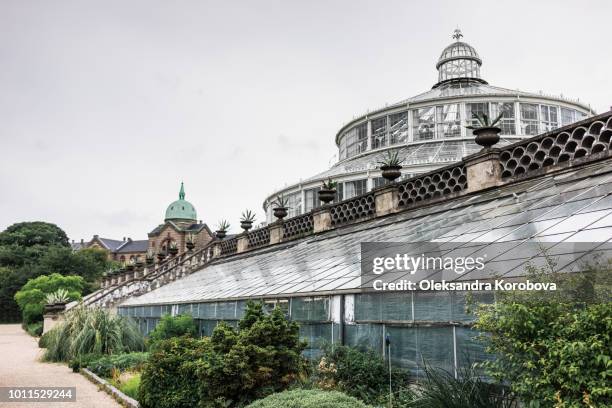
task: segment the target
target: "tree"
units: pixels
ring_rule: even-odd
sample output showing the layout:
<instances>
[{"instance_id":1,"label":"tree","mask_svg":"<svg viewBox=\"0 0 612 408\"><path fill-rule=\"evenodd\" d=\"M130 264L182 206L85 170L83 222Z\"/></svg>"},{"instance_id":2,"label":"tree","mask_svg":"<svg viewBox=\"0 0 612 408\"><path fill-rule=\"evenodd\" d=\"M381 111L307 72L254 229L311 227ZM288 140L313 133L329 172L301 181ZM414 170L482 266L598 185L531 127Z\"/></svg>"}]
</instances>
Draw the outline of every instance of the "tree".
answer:
<instances>
[{"instance_id":1,"label":"tree","mask_svg":"<svg viewBox=\"0 0 612 408\"><path fill-rule=\"evenodd\" d=\"M30 280L16 293L14 297L22 312L23 320L26 324L42 320L46 296L60 289L68 290L68 296L71 301L80 299L84 283L82 277L76 276L65 276L55 273L48 276L44 275Z\"/></svg>"},{"instance_id":2,"label":"tree","mask_svg":"<svg viewBox=\"0 0 612 408\"><path fill-rule=\"evenodd\" d=\"M143 407L195 407L194 401L200 401L200 406L241 406L253 400L287 388L303 372L305 365L301 353L306 345L299 340L298 324L288 320L279 307L268 314L264 313L262 304L249 302L244 318L240 322L238 331L223 321L218 324L211 337L197 340L187 337L173 338L159 342L153 350L150 358L143 371L139 399Z\"/></svg>"},{"instance_id":3,"label":"tree","mask_svg":"<svg viewBox=\"0 0 612 408\"><path fill-rule=\"evenodd\" d=\"M186 336L195 337L198 333L198 329L196 323L192 317L188 315L180 315L176 316L164 315L161 319L153 331L149 333L149 339L152 343L156 343L160 341L174 337Z\"/></svg>"},{"instance_id":4,"label":"tree","mask_svg":"<svg viewBox=\"0 0 612 408\"><path fill-rule=\"evenodd\" d=\"M487 372L497 379L509 382L513 391L532 407L595 407L612 405L612 361L610 357L612 328L612 303L610 299L610 280L612 276L608 264L587 267L585 273L559 274L554 272L554 263L542 269L528 268L530 280L555 283L558 290L549 292L518 292L500 293L495 304L479 306L476 328L488 332L482 339L487 343L489 352L497 355L498 359L486 363Z\"/></svg>"},{"instance_id":5,"label":"tree","mask_svg":"<svg viewBox=\"0 0 612 408\"><path fill-rule=\"evenodd\" d=\"M14 224L10 226L4 231L0 233L0 246L15 245L22 247L30 247L38 245L43 246L58 246L69 247L69 241L65 232L54 224L38 221L36 222L23 222Z\"/></svg>"}]
</instances>

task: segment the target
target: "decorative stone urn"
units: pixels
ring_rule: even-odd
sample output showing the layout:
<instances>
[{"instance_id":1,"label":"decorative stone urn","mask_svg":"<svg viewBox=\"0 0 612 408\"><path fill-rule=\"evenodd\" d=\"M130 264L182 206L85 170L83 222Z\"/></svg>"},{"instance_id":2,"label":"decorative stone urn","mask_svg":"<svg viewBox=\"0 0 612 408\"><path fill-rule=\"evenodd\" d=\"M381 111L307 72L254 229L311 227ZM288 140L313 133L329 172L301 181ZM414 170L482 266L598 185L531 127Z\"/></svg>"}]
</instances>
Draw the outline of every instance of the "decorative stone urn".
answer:
<instances>
[{"instance_id":1,"label":"decorative stone urn","mask_svg":"<svg viewBox=\"0 0 612 408\"><path fill-rule=\"evenodd\" d=\"M273 212L274 216L280 220L287 216L288 212L288 208L286 207L275 207L277 208L273 208Z\"/></svg>"},{"instance_id":2,"label":"decorative stone urn","mask_svg":"<svg viewBox=\"0 0 612 408\"><path fill-rule=\"evenodd\" d=\"M252 228L253 221L242 220L240 224L241 228L246 232Z\"/></svg>"},{"instance_id":3,"label":"decorative stone urn","mask_svg":"<svg viewBox=\"0 0 612 408\"><path fill-rule=\"evenodd\" d=\"M226 237L226 231L224 230L217 230L215 233L216 237L222 240L223 239Z\"/></svg>"},{"instance_id":4,"label":"decorative stone urn","mask_svg":"<svg viewBox=\"0 0 612 408\"><path fill-rule=\"evenodd\" d=\"M400 165L396 165L390 166L384 165L380 167L380 168L382 172L382 177L389 181L389 182L393 182L393 181L401 176L401 172L402 166Z\"/></svg>"},{"instance_id":5,"label":"decorative stone urn","mask_svg":"<svg viewBox=\"0 0 612 408\"><path fill-rule=\"evenodd\" d=\"M336 189L323 189L323 188L318 191L318 196L320 201L321 201L325 204L327 204L333 201L335 197L336 193Z\"/></svg>"},{"instance_id":6,"label":"decorative stone urn","mask_svg":"<svg viewBox=\"0 0 612 408\"><path fill-rule=\"evenodd\" d=\"M502 130L498 127L483 127L472 130L475 136L475 141L478 145L488 148L494 145L499 142L500 138L499 134Z\"/></svg>"}]
</instances>

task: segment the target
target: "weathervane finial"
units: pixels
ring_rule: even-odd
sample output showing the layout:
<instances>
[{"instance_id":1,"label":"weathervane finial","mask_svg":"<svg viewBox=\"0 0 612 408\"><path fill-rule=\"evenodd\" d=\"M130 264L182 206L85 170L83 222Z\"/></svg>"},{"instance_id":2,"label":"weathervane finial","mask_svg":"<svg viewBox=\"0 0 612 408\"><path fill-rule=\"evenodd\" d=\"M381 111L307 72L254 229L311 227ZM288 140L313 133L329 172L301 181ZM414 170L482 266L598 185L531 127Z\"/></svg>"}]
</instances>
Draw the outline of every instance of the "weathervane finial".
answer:
<instances>
[{"instance_id":1,"label":"weathervane finial","mask_svg":"<svg viewBox=\"0 0 612 408\"><path fill-rule=\"evenodd\" d=\"M463 36L463 35L460 29L457 27L454 31L452 38L457 40L458 42Z\"/></svg>"}]
</instances>

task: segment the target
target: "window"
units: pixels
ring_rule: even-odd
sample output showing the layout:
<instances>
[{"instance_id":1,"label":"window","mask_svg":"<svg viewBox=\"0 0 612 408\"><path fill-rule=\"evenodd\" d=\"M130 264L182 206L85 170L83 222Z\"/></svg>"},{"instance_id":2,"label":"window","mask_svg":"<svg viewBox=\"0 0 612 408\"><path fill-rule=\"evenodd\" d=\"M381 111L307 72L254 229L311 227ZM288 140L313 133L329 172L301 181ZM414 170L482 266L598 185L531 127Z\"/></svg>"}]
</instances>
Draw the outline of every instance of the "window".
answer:
<instances>
[{"instance_id":1,"label":"window","mask_svg":"<svg viewBox=\"0 0 612 408\"><path fill-rule=\"evenodd\" d=\"M435 107L428 107L419 109L413 111L414 141L422 140L428 140L434 138L435 130Z\"/></svg>"},{"instance_id":2,"label":"window","mask_svg":"<svg viewBox=\"0 0 612 408\"><path fill-rule=\"evenodd\" d=\"M301 192L296 192L286 196L287 201L288 213L288 218L290 218L299 215L301 212Z\"/></svg>"},{"instance_id":3,"label":"window","mask_svg":"<svg viewBox=\"0 0 612 408\"><path fill-rule=\"evenodd\" d=\"M344 194L343 199L347 199L366 193L367 189L367 179L359 180L344 182Z\"/></svg>"},{"instance_id":4,"label":"window","mask_svg":"<svg viewBox=\"0 0 612 408\"><path fill-rule=\"evenodd\" d=\"M474 126L478 126L478 121L474 118L474 114L480 116L484 114L489 115L489 103L466 103L466 122ZM472 131L468 129L467 132L467 136L473 135Z\"/></svg>"},{"instance_id":5,"label":"window","mask_svg":"<svg viewBox=\"0 0 612 408\"><path fill-rule=\"evenodd\" d=\"M515 126L514 102L501 102L499 103L491 103L492 114L492 118L495 119L499 114L503 112L503 116L497 126L502 129L501 134L504 135L513 135L516 133Z\"/></svg>"},{"instance_id":6,"label":"window","mask_svg":"<svg viewBox=\"0 0 612 408\"><path fill-rule=\"evenodd\" d=\"M541 120L541 132L545 132L553 130L558 127L558 114L557 107L553 106L542 105L540 106Z\"/></svg>"},{"instance_id":7,"label":"window","mask_svg":"<svg viewBox=\"0 0 612 408\"><path fill-rule=\"evenodd\" d=\"M373 186L374 188L378 188L383 186L389 183L385 178L381 177L377 177L373 179Z\"/></svg>"},{"instance_id":8,"label":"window","mask_svg":"<svg viewBox=\"0 0 612 408\"><path fill-rule=\"evenodd\" d=\"M315 187L317 188L313 188L305 190L305 212L308 212L315 208L321 207L321 203L318 197L318 192L320 189L320 187Z\"/></svg>"},{"instance_id":9,"label":"window","mask_svg":"<svg viewBox=\"0 0 612 408\"><path fill-rule=\"evenodd\" d=\"M389 127L389 136L391 145L407 143L408 139L408 112L402 112L400 113L390 115L388 119Z\"/></svg>"},{"instance_id":10,"label":"window","mask_svg":"<svg viewBox=\"0 0 612 408\"><path fill-rule=\"evenodd\" d=\"M354 156L367 150L367 123L364 123L355 127L344 134L340 142L340 159L342 159Z\"/></svg>"},{"instance_id":11,"label":"window","mask_svg":"<svg viewBox=\"0 0 612 408\"><path fill-rule=\"evenodd\" d=\"M566 108L561 108L561 121L562 121L561 125L563 126L568 125L577 121L579 121L585 118L587 116L583 113L572 109Z\"/></svg>"},{"instance_id":12,"label":"window","mask_svg":"<svg viewBox=\"0 0 612 408\"><path fill-rule=\"evenodd\" d=\"M526 104L520 103L521 117L521 134L526 135L538 135L538 105L534 104Z\"/></svg>"},{"instance_id":13,"label":"window","mask_svg":"<svg viewBox=\"0 0 612 408\"><path fill-rule=\"evenodd\" d=\"M371 121L372 132L371 141L371 148L374 149L381 147L387 146L387 116L375 119Z\"/></svg>"},{"instance_id":14,"label":"window","mask_svg":"<svg viewBox=\"0 0 612 408\"><path fill-rule=\"evenodd\" d=\"M436 114L437 138L459 137L461 134L461 123L459 109L459 104L449 104L436 107Z\"/></svg>"}]
</instances>

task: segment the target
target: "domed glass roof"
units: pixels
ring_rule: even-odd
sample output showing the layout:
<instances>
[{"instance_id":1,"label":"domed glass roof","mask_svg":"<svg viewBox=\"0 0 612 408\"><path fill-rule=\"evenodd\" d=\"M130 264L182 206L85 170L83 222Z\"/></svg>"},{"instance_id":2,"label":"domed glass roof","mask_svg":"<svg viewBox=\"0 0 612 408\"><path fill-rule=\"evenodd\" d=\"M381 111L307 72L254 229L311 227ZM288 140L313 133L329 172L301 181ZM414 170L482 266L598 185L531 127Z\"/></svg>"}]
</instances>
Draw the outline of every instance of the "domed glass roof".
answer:
<instances>
[{"instance_id":1,"label":"domed glass roof","mask_svg":"<svg viewBox=\"0 0 612 408\"><path fill-rule=\"evenodd\" d=\"M438 83L433 87L436 87L443 83L456 80L469 79L485 83L480 77L480 68L482 62L475 49L470 45L460 40L463 36L460 30L456 29L453 37L456 41L445 48L442 52L436 66L439 72Z\"/></svg>"},{"instance_id":2,"label":"domed glass roof","mask_svg":"<svg viewBox=\"0 0 612 408\"><path fill-rule=\"evenodd\" d=\"M182 182L179 194L179 199L170 204L167 209L165 215L165 221L173 220L174 221L180 220L197 221L197 214L194 206L189 202L184 199L185 197L184 186Z\"/></svg>"}]
</instances>

